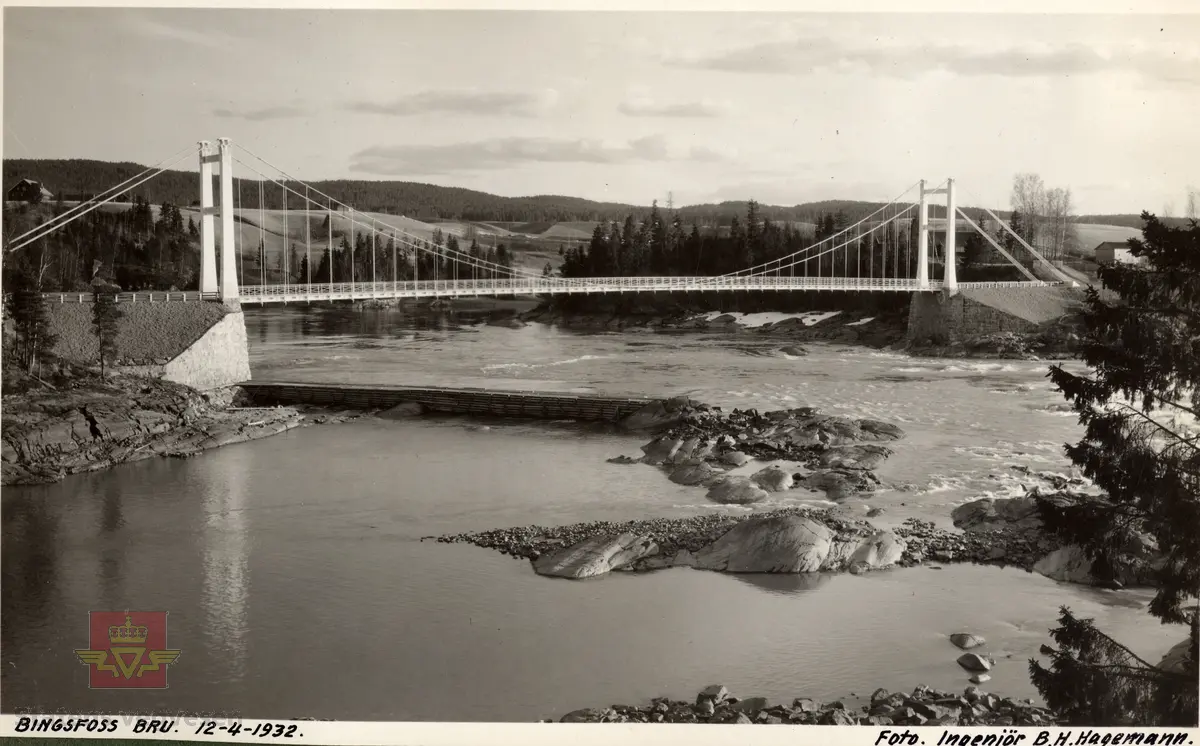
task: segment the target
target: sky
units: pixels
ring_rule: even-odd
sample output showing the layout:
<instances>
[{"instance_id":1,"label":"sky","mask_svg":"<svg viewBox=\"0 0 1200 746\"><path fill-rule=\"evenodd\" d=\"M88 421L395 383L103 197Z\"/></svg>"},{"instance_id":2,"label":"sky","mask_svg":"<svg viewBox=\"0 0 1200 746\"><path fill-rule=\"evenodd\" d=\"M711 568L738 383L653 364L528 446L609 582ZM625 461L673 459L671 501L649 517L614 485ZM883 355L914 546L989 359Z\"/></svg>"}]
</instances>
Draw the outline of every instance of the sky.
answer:
<instances>
[{"instance_id":1,"label":"sky","mask_svg":"<svg viewBox=\"0 0 1200 746\"><path fill-rule=\"evenodd\" d=\"M664 12L254 9L6 8L3 20L3 156L124 160L150 165L192 147L180 168L195 169L195 141L226 137L298 179L395 179L469 188L507 196L558 194L637 204L755 199L784 206L819 199L890 199L920 180L956 179L960 204L1007 208L1014 174L1036 172L1049 187L1070 187L1078 214L1182 210L1188 185L1200 185L1200 14L1178 15ZM237 176L258 176L237 165Z\"/></svg>"}]
</instances>

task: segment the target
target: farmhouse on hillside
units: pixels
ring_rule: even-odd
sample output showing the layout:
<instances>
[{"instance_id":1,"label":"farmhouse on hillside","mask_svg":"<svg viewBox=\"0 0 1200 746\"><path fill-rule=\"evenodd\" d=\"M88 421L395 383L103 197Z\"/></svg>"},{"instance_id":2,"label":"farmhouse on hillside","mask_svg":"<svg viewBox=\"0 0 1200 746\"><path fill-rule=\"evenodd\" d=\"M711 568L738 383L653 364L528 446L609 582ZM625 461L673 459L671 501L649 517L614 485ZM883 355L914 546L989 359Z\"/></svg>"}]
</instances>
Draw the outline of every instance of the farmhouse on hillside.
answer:
<instances>
[{"instance_id":1,"label":"farmhouse on hillside","mask_svg":"<svg viewBox=\"0 0 1200 746\"><path fill-rule=\"evenodd\" d=\"M38 182L28 179L22 179L8 191L6 199L9 201L26 202L33 203L52 200L54 196L49 190L44 187Z\"/></svg>"},{"instance_id":2,"label":"farmhouse on hillside","mask_svg":"<svg viewBox=\"0 0 1200 746\"><path fill-rule=\"evenodd\" d=\"M1144 264L1144 257L1134 257L1126 242L1114 241L1106 241L1097 245L1094 250L1095 261L1099 264L1121 263L1126 264Z\"/></svg>"}]
</instances>

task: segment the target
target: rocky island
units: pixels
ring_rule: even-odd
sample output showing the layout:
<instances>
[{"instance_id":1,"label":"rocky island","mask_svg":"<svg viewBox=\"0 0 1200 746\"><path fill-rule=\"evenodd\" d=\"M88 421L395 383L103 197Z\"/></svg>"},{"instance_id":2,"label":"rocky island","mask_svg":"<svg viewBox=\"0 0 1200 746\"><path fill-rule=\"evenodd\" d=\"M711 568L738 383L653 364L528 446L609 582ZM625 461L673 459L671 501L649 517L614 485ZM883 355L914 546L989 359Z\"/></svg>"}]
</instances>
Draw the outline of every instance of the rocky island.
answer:
<instances>
[{"instance_id":1,"label":"rocky island","mask_svg":"<svg viewBox=\"0 0 1200 746\"><path fill-rule=\"evenodd\" d=\"M957 531L911 518L893 529L848 517L837 509L795 506L743 515L711 514L688 517L578 523L559 527L526 526L424 538L446 543L468 543L529 560L536 574L580 580L614 571L645 571L679 567L738 573L862 572L931 563L971 563L1018 567L1056 580L1115 588L1152 585L1155 570L1163 560L1152 537L1133 529L1111 563L1101 569L1077 546L1067 546L1043 529L1039 505L1088 498L1081 480L1059 479L1057 493L1043 495L1035 491L1021 498L984 498L956 507L951 516ZM825 415L811 407L765 412L734 410L728 413L684 397L652 402L620 423L626 430L655 432L640 458L619 455L610 462L651 465L663 470L672 482L706 489L708 499L720 504L753 505L774 494L800 489L820 493L835 503L852 494L871 493L879 483L873 472L893 451L883 444L904 438L903 430L887 422ZM743 467L758 469L746 474L732 473Z\"/></svg>"}]
</instances>

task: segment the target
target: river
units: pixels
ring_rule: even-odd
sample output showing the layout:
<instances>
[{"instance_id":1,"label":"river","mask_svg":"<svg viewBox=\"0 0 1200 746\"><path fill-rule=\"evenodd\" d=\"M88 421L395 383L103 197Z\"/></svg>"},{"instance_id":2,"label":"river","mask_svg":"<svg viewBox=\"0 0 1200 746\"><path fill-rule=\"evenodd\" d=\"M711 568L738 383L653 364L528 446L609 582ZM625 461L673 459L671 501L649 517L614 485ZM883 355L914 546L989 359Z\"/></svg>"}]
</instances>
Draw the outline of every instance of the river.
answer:
<instances>
[{"instance_id":1,"label":"river","mask_svg":"<svg viewBox=\"0 0 1200 746\"><path fill-rule=\"evenodd\" d=\"M579 582L541 578L523 562L481 548L419 541L425 535L511 526L747 509L707 504L702 489L673 485L654 467L605 463L616 454L636 454L644 439L593 426L437 418L394 420L366 418L219 449L194 459L145 461L44 486L3 490L3 710L226 712L250 718L318 717L367 720L532 721L582 707L641 703L657 695L685 699L712 682L743 696L835 698L883 687L907 690L918 684L960 690L969 682L945 636L962 630L982 634L998 662L986 687L1004 695L1037 698L1026 671L1064 603L1154 662L1183 635L1146 614L1149 593L1069 587L1023 571L972 566L924 567L851 576L735 576L681 569ZM1031 481L1012 466L1068 473L1061 445L1078 437L1079 425L1045 378L1046 362L915 360L895 353L813 345L807 358L781 354L781 342L759 334L576 333L539 325L515 329L391 310L247 308L253 375L260 379L454 385L646 395L689 395L714 405L765 410L803 405L898 423L909 434L878 474L888 489L845 505L856 516L872 506L885 509L876 521L887 526L913 515L949 526L949 509L976 496L1017 494ZM183 650L164 691L89 690L87 670L72 651L86 646L88 610L168 610L170 646ZM768 504L823 503L805 492Z\"/></svg>"}]
</instances>

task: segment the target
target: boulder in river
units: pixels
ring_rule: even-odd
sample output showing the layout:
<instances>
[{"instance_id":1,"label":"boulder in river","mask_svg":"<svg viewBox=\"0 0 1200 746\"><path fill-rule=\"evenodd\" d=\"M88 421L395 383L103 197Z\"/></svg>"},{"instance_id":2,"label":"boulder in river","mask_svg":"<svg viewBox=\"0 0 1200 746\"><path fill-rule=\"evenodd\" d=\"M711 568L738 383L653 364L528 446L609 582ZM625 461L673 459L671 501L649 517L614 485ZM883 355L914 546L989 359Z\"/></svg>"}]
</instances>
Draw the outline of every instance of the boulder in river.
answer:
<instances>
[{"instance_id":1,"label":"boulder in river","mask_svg":"<svg viewBox=\"0 0 1200 746\"><path fill-rule=\"evenodd\" d=\"M669 478L673 483L684 485L698 485L709 481L720 475L720 472L705 462L701 462L681 464L673 469Z\"/></svg>"},{"instance_id":2,"label":"boulder in river","mask_svg":"<svg viewBox=\"0 0 1200 746\"><path fill-rule=\"evenodd\" d=\"M805 477L803 484L811 489L823 491L830 500L842 500L860 492L872 492L874 487L868 472L861 470L844 470L840 469L813 473Z\"/></svg>"},{"instance_id":3,"label":"boulder in river","mask_svg":"<svg viewBox=\"0 0 1200 746\"><path fill-rule=\"evenodd\" d=\"M685 396L653 401L622 419L619 425L624 429L633 431L656 430L670 427L679 423L692 411L699 408L700 404Z\"/></svg>"},{"instance_id":4,"label":"boulder in river","mask_svg":"<svg viewBox=\"0 0 1200 746\"><path fill-rule=\"evenodd\" d=\"M608 463L619 464L634 464L639 463L640 460L636 458L624 455L620 455L606 460Z\"/></svg>"},{"instance_id":5,"label":"boulder in river","mask_svg":"<svg viewBox=\"0 0 1200 746\"><path fill-rule=\"evenodd\" d=\"M731 476L724 476L712 484L707 493L707 498L715 502L725 504L750 504L759 502L767 497L768 493L745 476Z\"/></svg>"},{"instance_id":6,"label":"boulder in river","mask_svg":"<svg viewBox=\"0 0 1200 746\"><path fill-rule=\"evenodd\" d=\"M891 450L883 446L872 444L856 444L830 447L819 454L818 460L821 467L843 469L847 468L858 469L876 469L892 454Z\"/></svg>"},{"instance_id":7,"label":"boulder in river","mask_svg":"<svg viewBox=\"0 0 1200 746\"><path fill-rule=\"evenodd\" d=\"M707 700L715 704L723 702L729 695L729 690L723 685L715 684L707 687L699 693L696 700L697 704Z\"/></svg>"},{"instance_id":8,"label":"boulder in river","mask_svg":"<svg viewBox=\"0 0 1200 746\"><path fill-rule=\"evenodd\" d=\"M686 463L693 459L694 455L701 443L700 437L691 437L682 441L677 449L672 453L667 462L673 464L677 464Z\"/></svg>"},{"instance_id":9,"label":"boulder in river","mask_svg":"<svg viewBox=\"0 0 1200 746\"><path fill-rule=\"evenodd\" d=\"M791 472L777 465L766 468L754 474L750 479L761 488L769 492L783 492L793 487L793 476Z\"/></svg>"},{"instance_id":10,"label":"boulder in river","mask_svg":"<svg viewBox=\"0 0 1200 746\"><path fill-rule=\"evenodd\" d=\"M724 453L720 456L720 461L732 467L739 467L751 461L751 457L743 452L736 450L732 450Z\"/></svg>"},{"instance_id":11,"label":"boulder in river","mask_svg":"<svg viewBox=\"0 0 1200 746\"><path fill-rule=\"evenodd\" d=\"M989 660L975 653L965 653L957 659L958 664L968 671L977 672L984 672L991 669L991 664Z\"/></svg>"},{"instance_id":12,"label":"boulder in river","mask_svg":"<svg viewBox=\"0 0 1200 746\"><path fill-rule=\"evenodd\" d=\"M794 346L786 346L781 348L780 352L786 355L794 357L800 357L805 356L809 353L807 350L801 347L792 345Z\"/></svg>"},{"instance_id":13,"label":"boulder in river","mask_svg":"<svg viewBox=\"0 0 1200 746\"><path fill-rule=\"evenodd\" d=\"M783 514L760 518L749 518L739 523L719 538L695 554L695 568L730 572L759 573L799 573L846 569L850 566L873 569L894 564L902 555L904 543L888 530L866 535L851 532L841 533L820 522L801 514Z\"/></svg>"},{"instance_id":14,"label":"boulder in river","mask_svg":"<svg viewBox=\"0 0 1200 746\"><path fill-rule=\"evenodd\" d=\"M979 636L968 633L956 633L950 635L950 641L959 648L965 650L969 650L980 646L986 644L986 640Z\"/></svg>"},{"instance_id":15,"label":"boulder in river","mask_svg":"<svg viewBox=\"0 0 1200 746\"><path fill-rule=\"evenodd\" d=\"M950 513L955 526L964 530L985 531L1010 528L1023 529L1039 529L1042 525L1036 499L1032 497L1019 497L1015 498L984 498L960 505Z\"/></svg>"},{"instance_id":16,"label":"boulder in river","mask_svg":"<svg viewBox=\"0 0 1200 746\"><path fill-rule=\"evenodd\" d=\"M903 430L897 426L889 423L871 419L859 419L857 424L860 431L862 440L874 440L878 441L897 440L903 438L905 434Z\"/></svg>"},{"instance_id":17,"label":"boulder in river","mask_svg":"<svg viewBox=\"0 0 1200 746\"><path fill-rule=\"evenodd\" d=\"M1050 553L1034 564L1033 570L1053 580L1083 584L1093 584L1094 580L1091 572L1093 563L1086 555L1082 548L1076 545L1068 545L1057 549Z\"/></svg>"},{"instance_id":18,"label":"boulder in river","mask_svg":"<svg viewBox=\"0 0 1200 746\"><path fill-rule=\"evenodd\" d=\"M649 536L623 533L616 536L603 535L591 537L571 546L544 555L533 561L534 571L541 575L579 579L604 574L658 553L659 547Z\"/></svg>"},{"instance_id":19,"label":"boulder in river","mask_svg":"<svg viewBox=\"0 0 1200 746\"><path fill-rule=\"evenodd\" d=\"M669 462L683 444L683 439L669 435L663 435L641 447L644 454L643 462L656 465Z\"/></svg>"},{"instance_id":20,"label":"boulder in river","mask_svg":"<svg viewBox=\"0 0 1200 746\"><path fill-rule=\"evenodd\" d=\"M1077 545L1067 545L1056 549L1043 557L1032 566L1034 571L1054 580L1089 585L1122 587L1127 586L1152 586L1155 582L1154 573L1164 560L1158 552L1152 538L1147 537L1144 543L1127 542L1124 548L1113 557L1109 572L1098 573L1096 563L1088 557L1085 550Z\"/></svg>"}]
</instances>

